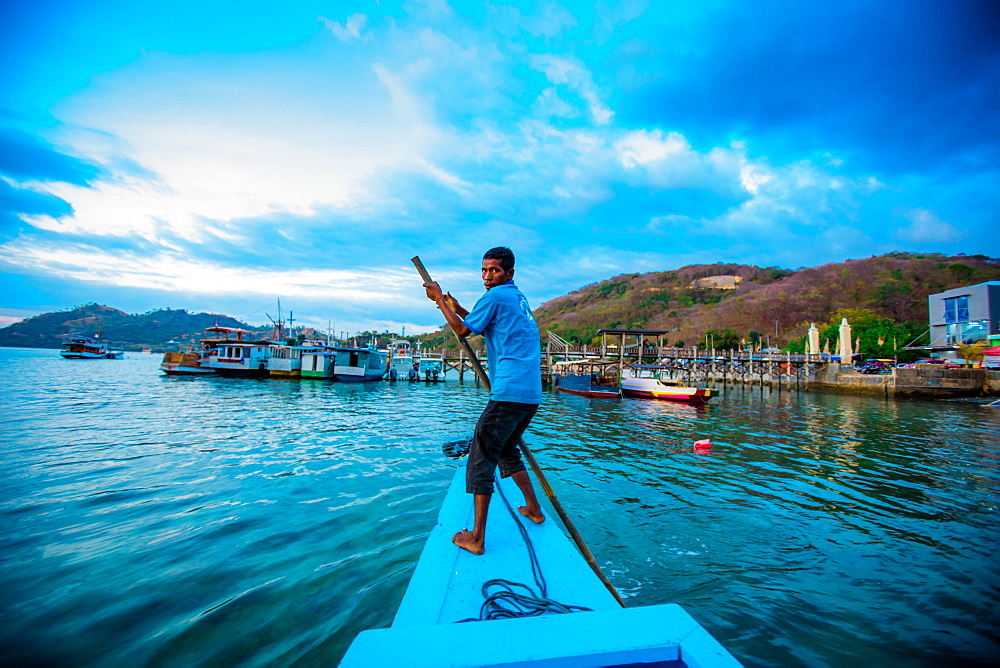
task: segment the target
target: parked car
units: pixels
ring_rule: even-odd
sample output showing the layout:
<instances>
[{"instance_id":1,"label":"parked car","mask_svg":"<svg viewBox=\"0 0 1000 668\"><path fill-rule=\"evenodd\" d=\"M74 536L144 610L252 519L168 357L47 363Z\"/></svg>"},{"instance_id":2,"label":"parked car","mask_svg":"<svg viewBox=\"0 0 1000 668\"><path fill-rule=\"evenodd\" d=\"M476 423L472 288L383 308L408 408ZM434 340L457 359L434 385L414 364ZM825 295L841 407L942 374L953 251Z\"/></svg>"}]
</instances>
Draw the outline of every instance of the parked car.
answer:
<instances>
[{"instance_id":1,"label":"parked car","mask_svg":"<svg viewBox=\"0 0 1000 668\"><path fill-rule=\"evenodd\" d=\"M868 359L856 367L859 373L866 374L887 374L892 373L893 360L873 359Z\"/></svg>"}]
</instances>

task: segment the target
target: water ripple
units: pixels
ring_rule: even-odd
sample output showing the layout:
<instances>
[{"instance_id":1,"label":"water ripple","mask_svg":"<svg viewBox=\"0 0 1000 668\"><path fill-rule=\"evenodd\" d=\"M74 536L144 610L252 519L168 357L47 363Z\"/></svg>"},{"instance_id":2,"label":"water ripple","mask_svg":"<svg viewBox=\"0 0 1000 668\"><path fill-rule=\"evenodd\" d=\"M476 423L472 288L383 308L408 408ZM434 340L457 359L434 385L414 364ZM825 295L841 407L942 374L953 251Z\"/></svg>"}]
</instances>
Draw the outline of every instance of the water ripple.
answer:
<instances>
[{"instance_id":1,"label":"water ripple","mask_svg":"<svg viewBox=\"0 0 1000 668\"><path fill-rule=\"evenodd\" d=\"M167 378L157 373L154 355L94 363L61 361L52 351L2 350L0 500L0 658L6 663L179 666L198 664L333 665L360 629L389 625L458 462L442 456L442 444L467 437L485 399L475 383L335 385L330 383ZM548 394L526 437L564 504L620 591L633 605L680 602L747 665L800 665L987 663L998 655L1000 574L994 554L1000 543L1000 416L969 404L885 400L727 387L715 404L705 407L640 400L603 401ZM710 437L710 453L694 452L693 442Z\"/></svg>"}]
</instances>

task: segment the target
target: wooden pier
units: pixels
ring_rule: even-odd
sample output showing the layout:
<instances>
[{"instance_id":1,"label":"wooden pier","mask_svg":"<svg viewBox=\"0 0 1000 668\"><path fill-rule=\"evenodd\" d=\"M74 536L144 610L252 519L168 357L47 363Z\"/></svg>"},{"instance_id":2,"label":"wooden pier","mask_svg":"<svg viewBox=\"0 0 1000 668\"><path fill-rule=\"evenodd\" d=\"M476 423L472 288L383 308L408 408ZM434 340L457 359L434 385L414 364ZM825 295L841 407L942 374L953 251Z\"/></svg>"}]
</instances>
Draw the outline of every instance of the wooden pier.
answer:
<instances>
[{"instance_id":1,"label":"wooden pier","mask_svg":"<svg viewBox=\"0 0 1000 668\"><path fill-rule=\"evenodd\" d=\"M670 378L688 383L713 382L797 386L813 381L819 371L832 362L836 363L829 354L807 355L749 350L741 351L670 347L662 345L662 338L669 332L654 330L609 330L600 330L602 337L602 345L573 345L551 332L547 333L541 365L543 384L550 384L552 363L569 360L617 360L620 368L639 363L664 365ZM474 368L462 349L450 350L440 349L444 369L456 371L463 381L467 371L475 378ZM486 362L485 351L476 351L482 361Z\"/></svg>"},{"instance_id":2,"label":"wooden pier","mask_svg":"<svg viewBox=\"0 0 1000 668\"><path fill-rule=\"evenodd\" d=\"M657 364L663 366L669 378L687 383L709 382L740 383L799 386L815 379L818 372L833 361L829 354L797 355L789 353L748 350L743 351L672 347L662 345L662 339L669 332L657 330L634 330L609 329L600 331L602 342L600 346L579 346L570 344L549 331L543 361L543 377L548 376L554 362L571 359L604 359L617 360L620 368L633 364Z\"/></svg>"}]
</instances>

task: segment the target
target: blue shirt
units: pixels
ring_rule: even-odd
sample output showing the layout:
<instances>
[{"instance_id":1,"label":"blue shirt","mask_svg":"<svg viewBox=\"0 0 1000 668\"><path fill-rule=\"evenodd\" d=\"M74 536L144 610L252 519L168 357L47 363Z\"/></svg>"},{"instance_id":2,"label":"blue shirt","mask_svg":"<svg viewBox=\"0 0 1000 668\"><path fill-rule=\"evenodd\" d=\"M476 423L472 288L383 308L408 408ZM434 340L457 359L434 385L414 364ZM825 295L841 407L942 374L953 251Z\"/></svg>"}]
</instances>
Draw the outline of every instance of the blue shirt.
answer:
<instances>
[{"instance_id":1,"label":"blue shirt","mask_svg":"<svg viewBox=\"0 0 1000 668\"><path fill-rule=\"evenodd\" d=\"M491 385L490 400L537 404L541 402L540 342L539 333L526 298L515 285L512 280L505 284L488 290L479 300L463 322L472 333L485 335Z\"/></svg>"}]
</instances>

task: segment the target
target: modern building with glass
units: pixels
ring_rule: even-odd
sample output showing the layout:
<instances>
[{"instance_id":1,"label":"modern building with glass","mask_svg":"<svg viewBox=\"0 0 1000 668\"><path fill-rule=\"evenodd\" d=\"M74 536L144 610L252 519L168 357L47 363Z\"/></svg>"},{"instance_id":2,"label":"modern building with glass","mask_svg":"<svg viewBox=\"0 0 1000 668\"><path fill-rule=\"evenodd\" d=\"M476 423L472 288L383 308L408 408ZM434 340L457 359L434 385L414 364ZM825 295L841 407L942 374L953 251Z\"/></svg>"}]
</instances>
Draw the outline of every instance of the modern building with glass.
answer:
<instances>
[{"instance_id":1,"label":"modern building with glass","mask_svg":"<svg viewBox=\"0 0 1000 668\"><path fill-rule=\"evenodd\" d=\"M928 296L930 335L930 348L934 350L953 349L959 345L981 341L991 342L1000 339L1000 281L990 281L981 284L953 289Z\"/></svg>"}]
</instances>

